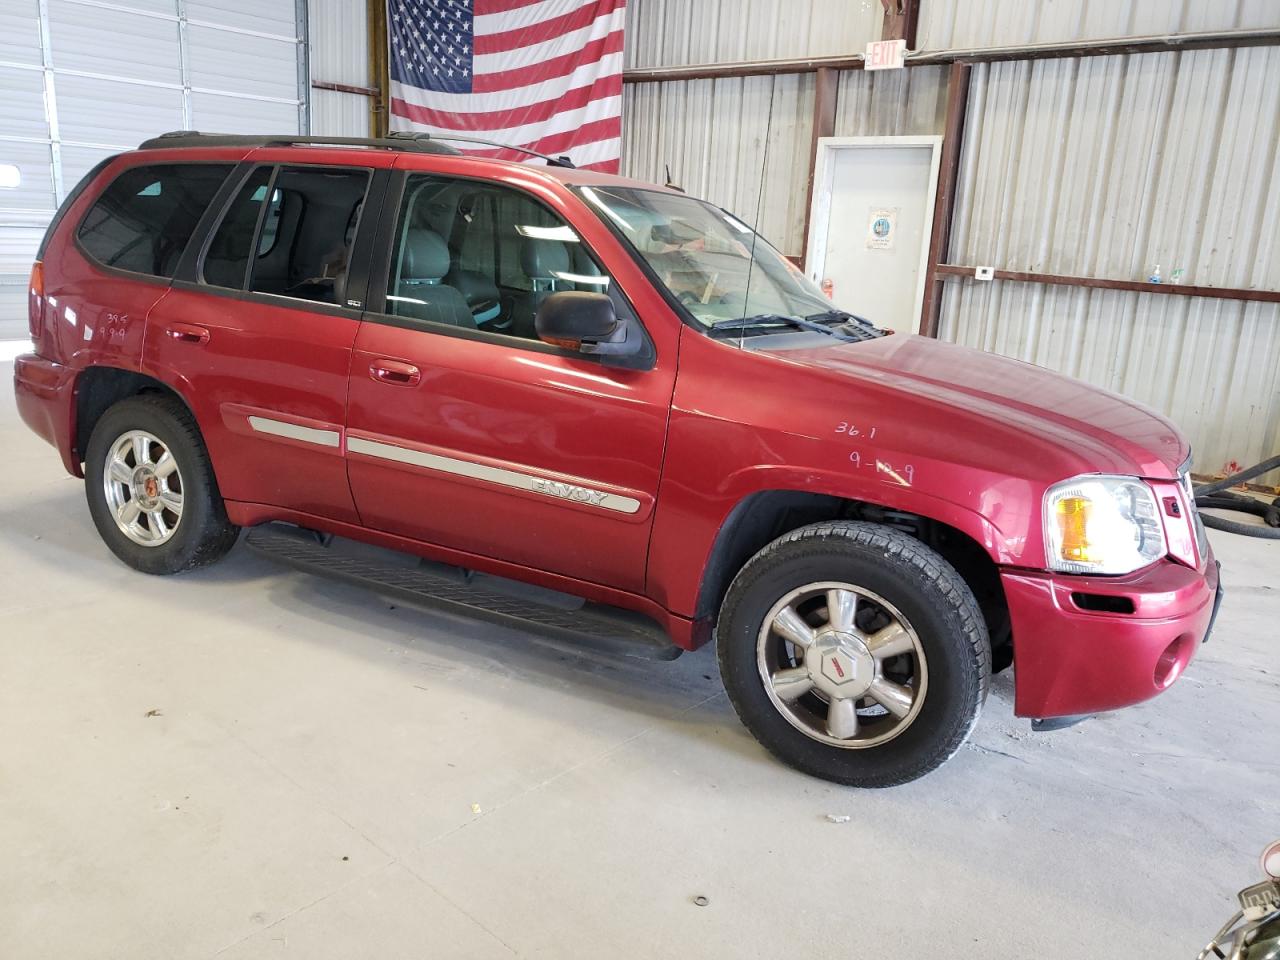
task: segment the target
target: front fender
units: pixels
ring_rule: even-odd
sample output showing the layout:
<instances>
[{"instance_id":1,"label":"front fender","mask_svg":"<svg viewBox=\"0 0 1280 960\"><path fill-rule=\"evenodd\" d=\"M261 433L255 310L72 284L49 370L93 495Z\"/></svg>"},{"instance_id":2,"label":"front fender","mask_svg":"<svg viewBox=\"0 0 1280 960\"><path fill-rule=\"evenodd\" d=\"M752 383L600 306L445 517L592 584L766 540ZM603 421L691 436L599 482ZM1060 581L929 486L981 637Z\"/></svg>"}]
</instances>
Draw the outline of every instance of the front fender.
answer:
<instances>
[{"instance_id":1,"label":"front fender","mask_svg":"<svg viewBox=\"0 0 1280 960\"><path fill-rule=\"evenodd\" d=\"M876 471L876 479L825 470L784 465L771 465L743 469L727 479L726 488L735 504L758 492L770 490L792 490L873 504L889 509L914 513L946 524L959 530L981 545L997 564L1007 563L1018 538L1011 538L992 521L972 507L909 482L903 470ZM727 511L719 522L722 526L728 515Z\"/></svg>"},{"instance_id":2,"label":"front fender","mask_svg":"<svg viewBox=\"0 0 1280 960\"><path fill-rule=\"evenodd\" d=\"M875 369L851 375L798 364L779 355L743 350L687 330L681 341L680 370L673 399L666 452L650 549L646 585L648 595L679 615L696 616L699 586L719 533L734 508L756 493L777 490L826 495L913 513L941 522L966 534L999 566L1042 567L1044 558L1041 508L1045 475L1056 476L1057 466L1029 464L1026 459L1044 456L1042 448L1028 447L1023 434L958 407L940 407L888 383Z\"/></svg>"},{"instance_id":3,"label":"front fender","mask_svg":"<svg viewBox=\"0 0 1280 960\"><path fill-rule=\"evenodd\" d=\"M1028 530L1039 527L1038 497L1025 481L971 474L961 468L922 460L909 472L882 459L884 467L837 469L794 464L769 464L744 466L725 472L713 486L705 487L678 476L685 469L702 469L708 450L702 445L698 456L687 463L669 458L669 471L664 479L650 548L648 594L674 613L691 618L706 613L697 607L702 583L729 523L741 519L741 511L751 509L759 495L785 491L860 502L919 515L950 526L972 539L999 565L1022 563L1028 552ZM945 482L927 482L934 473Z\"/></svg>"}]
</instances>

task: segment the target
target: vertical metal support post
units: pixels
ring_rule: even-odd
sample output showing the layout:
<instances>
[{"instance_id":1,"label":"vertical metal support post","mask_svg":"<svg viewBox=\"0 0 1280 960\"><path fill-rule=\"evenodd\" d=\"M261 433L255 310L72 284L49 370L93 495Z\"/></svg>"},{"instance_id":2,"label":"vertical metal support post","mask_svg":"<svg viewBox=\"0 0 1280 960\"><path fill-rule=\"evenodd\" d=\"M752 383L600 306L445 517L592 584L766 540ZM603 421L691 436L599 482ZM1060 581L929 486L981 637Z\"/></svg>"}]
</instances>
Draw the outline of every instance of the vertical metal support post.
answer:
<instances>
[{"instance_id":1,"label":"vertical metal support post","mask_svg":"<svg viewBox=\"0 0 1280 960\"><path fill-rule=\"evenodd\" d=\"M809 240L810 218L815 179L819 138L834 136L838 90L838 70L824 67L817 69L808 173L804 209L804 221L801 252L799 262L804 264Z\"/></svg>"},{"instance_id":2,"label":"vertical metal support post","mask_svg":"<svg viewBox=\"0 0 1280 960\"><path fill-rule=\"evenodd\" d=\"M376 96L370 98L370 135L374 137L384 137L389 130L389 107L390 91L387 13L387 0L368 0L367 17L369 59L369 86L377 91Z\"/></svg>"},{"instance_id":3,"label":"vertical metal support post","mask_svg":"<svg viewBox=\"0 0 1280 960\"><path fill-rule=\"evenodd\" d=\"M61 142L57 108L48 0L38 0L38 15L43 74L43 91L50 141L51 182L53 186L56 204L60 206L66 195L63 173L61 153Z\"/></svg>"},{"instance_id":4,"label":"vertical metal support post","mask_svg":"<svg viewBox=\"0 0 1280 960\"><path fill-rule=\"evenodd\" d=\"M176 12L178 17L180 82L182 87L181 103L182 117L182 128L189 130L194 129L190 68L191 59L186 6L186 0L176 0Z\"/></svg>"},{"instance_id":5,"label":"vertical metal support post","mask_svg":"<svg viewBox=\"0 0 1280 960\"><path fill-rule=\"evenodd\" d=\"M298 126L300 135L309 135L311 131L311 87L309 15L308 0L295 0L295 26L297 41L297 84L299 93L298 110Z\"/></svg>"},{"instance_id":6,"label":"vertical metal support post","mask_svg":"<svg viewBox=\"0 0 1280 960\"><path fill-rule=\"evenodd\" d=\"M904 39L908 50L916 50L917 40L920 0L881 0L884 10L881 39L886 40Z\"/></svg>"},{"instance_id":7,"label":"vertical metal support post","mask_svg":"<svg viewBox=\"0 0 1280 960\"><path fill-rule=\"evenodd\" d=\"M919 334L936 338L938 332L943 282L936 269L938 264L946 261L954 212L956 188L965 124L971 66L966 63L956 62L951 65L948 81L948 93L942 150L935 202L919 328Z\"/></svg>"}]
</instances>

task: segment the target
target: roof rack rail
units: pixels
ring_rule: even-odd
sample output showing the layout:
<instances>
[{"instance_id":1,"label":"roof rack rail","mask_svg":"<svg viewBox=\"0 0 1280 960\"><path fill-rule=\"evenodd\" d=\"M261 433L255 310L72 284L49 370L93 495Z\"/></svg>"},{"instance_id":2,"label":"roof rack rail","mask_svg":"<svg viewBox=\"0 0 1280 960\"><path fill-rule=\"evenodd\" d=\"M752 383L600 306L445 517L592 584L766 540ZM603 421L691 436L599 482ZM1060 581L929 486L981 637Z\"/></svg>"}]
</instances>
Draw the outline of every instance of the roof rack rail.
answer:
<instances>
[{"instance_id":1,"label":"roof rack rail","mask_svg":"<svg viewBox=\"0 0 1280 960\"><path fill-rule=\"evenodd\" d=\"M301 145L367 147L402 150L417 150L421 152L444 155L457 155L461 152L446 144L422 139L397 136L382 138L300 135L249 135L206 133L190 130L178 130L164 133L141 143L138 149L143 150L191 147L257 147Z\"/></svg>"},{"instance_id":2,"label":"roof rack rail","mask_svg":"<svg viewBox=\"0 0 1280 960\"><path fill-rule=\"evenodd\" d=\"M566 155L553 156L525 147L463 134L459 135L443 133L421 133L392 131L389 135L390 138L421 142L426 141L442 141L475 144L510 150L541 158L546 161L548 165L569 168L575 168L571 158Z\"/></svg>"},{"instance_id":3,"label":"roof rack rail","mask_svg":"<svg viewBox=\"0 0 1280 960\"><path fill-rule=\"evenodd\" d=\"M453 142L481 145L514 151L543 159L551 166L571 168L575 166L567 155L552 156L524 147L466 135L440 134L393 131L385 137L373 138L303 135L247 135L208 133L190 130L169 131L139 144L139 150L191 147L257 147L303 145L369 147L386 149L411 150L440 155L457 155L461 152L448 144Z\"/></svg>"}]
</instances>

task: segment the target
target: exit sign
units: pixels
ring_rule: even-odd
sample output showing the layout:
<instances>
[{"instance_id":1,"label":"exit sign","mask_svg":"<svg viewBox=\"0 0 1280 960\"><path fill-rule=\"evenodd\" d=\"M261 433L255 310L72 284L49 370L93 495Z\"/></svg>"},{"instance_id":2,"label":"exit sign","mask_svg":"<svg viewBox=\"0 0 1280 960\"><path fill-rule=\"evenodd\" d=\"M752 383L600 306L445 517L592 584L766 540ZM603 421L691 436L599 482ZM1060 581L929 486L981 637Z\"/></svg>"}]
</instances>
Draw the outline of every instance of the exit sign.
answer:
<instances>
[{"instance_id":1,"label":"exit sign","mask_svg":"<svg viewBox=\"0 0 1280 960\"><path fill-rule=\"evenodd\" d=\"M904 67L906 44L905 39L875 41L868 43L866 48L864 70L877 70L896 69Z\"/></svg>"}]
</instances>

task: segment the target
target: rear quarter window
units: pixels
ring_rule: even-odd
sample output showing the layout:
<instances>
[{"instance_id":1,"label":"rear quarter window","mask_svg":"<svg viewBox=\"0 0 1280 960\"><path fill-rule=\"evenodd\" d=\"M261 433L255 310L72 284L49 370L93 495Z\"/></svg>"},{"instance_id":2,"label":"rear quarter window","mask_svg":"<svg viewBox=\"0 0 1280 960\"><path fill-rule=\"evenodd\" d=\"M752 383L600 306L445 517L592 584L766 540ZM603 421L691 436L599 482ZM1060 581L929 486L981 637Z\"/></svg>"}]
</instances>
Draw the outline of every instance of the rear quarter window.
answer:
<instances>
[{"instance_id":1,"label":"rear quarter window","mask_svg":"<svg viewBox=\"0 0 1280 960\"><path fill-rule=\"evenodd\" d=\"M117 176L103 192L81 223L77 235L81 247L92 259L105 266L169 279L174 275L183 252L205 210L233 168L232 164L183 164L133 166Z\"/></svg>"}]
</instances>

